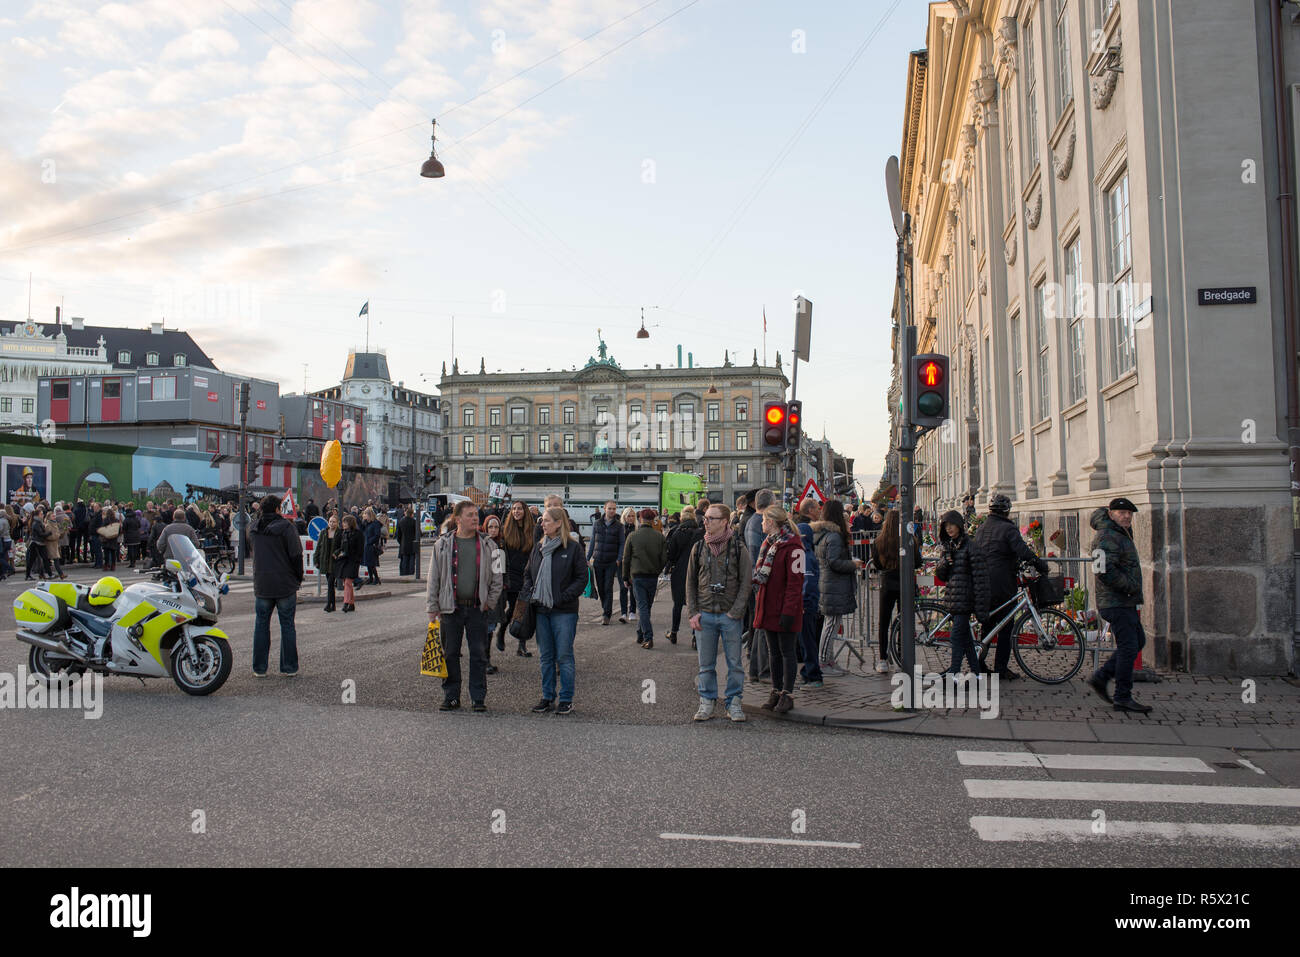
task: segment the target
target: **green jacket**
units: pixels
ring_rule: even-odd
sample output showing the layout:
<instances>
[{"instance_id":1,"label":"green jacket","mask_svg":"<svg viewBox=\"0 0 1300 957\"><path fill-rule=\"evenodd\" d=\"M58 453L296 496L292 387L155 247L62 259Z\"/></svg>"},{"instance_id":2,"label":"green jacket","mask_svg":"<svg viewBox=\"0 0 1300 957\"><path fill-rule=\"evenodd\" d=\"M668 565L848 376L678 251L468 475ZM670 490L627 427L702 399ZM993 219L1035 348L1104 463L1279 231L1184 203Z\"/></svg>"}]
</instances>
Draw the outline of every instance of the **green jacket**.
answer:
<instances>
[{"instance_id":1,"label":"green jacket","mask_svg":"<svg viewBox=\"0 0 1300 957\"><path fill-rule=\"evenodd\" d=\"M328 537L328 530L321 533L314 551L313 563L327 579L332 579L337 564L334 558L334 552L338 545L341 535L341 530L336 530L332 538Z\"/></svg>"},{"instance_id":2,"label":"green jacket","mask_svg":"<svg viewBox=\"0 0 1300 957\"><path fill-rule=\"evenodd\" d=\"M657 576L663 571L666 561L666 542L664 536L650 525L642 525L628 536L624 549L622 568L622 578L626 581L635 576Z\"/></svg>"},{"instance_id":3,"label":"green jacket","mask_svg":"<svg viewBox=\"0 0 1300 957\"><path fill-rule=\"evenodd\" d=\"M1123 529L1109 517L1108 508L1095 509L1089 523L1096 531L1090 547L1093 554L1097 581L1095 601L1098 609L1120 607L1135 608L1143 604L1143 589L1139 555L1130 532Z\"/></svg>"}]
</instances>

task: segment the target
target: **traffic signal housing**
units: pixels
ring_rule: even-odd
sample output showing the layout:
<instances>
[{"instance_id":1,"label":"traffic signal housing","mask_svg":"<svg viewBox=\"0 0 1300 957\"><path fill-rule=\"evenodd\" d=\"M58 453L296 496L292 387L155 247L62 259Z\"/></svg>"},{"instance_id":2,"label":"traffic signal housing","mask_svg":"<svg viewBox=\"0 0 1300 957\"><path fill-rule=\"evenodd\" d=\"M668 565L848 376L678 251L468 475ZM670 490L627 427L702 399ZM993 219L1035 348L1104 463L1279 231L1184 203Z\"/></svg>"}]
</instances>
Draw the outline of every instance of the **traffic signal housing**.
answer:
<instances>
[{"instance_id":1,"label":"traffic signal housing","mask_svg":"<svg viewBox=\"0 0 1300 957\"><path fill-rule=\"evenodd\" d=\"M911 405L909 419L911 425L925 429L938 428L950 415L949 384L949 356L931 353L912 356L911 362Z\"/></svg>"},{"instance_id":2,"label":"traffic signal housing","mask_svg":"<svg viewBox=\"0 0 1300 957\"><path fill-rule=\"evenodd\" d=\"M427 464L424 468L424 481L425 485L431 484L435 480L436 466Z\"/></svg>"},{"instance_id":3,"label":"traffic signal housing","mask_svg":"<svg viewBox=\"0 0 1300 957\"><path fill-rule=\"evenodd\" d=\"M247 454L246 484L251 485L258 485L258 475L261 465L261 456L257 451L250 449Z\"/></svg>"},{"instance_id":4,"label":"traffic signal housing","mask_svg":"<svg viewBox=\"0 0 1300 957\"><path fill-rule=\"evenodd\" d=\"M802 400L792 400L787 403L787 422L785 446L788 450L798 450L801 444L802 430Z\"/></svg>"},{"instance_id":5,"label":"traffic signal housing","mask_svg":"<svg viewBox=\"0 0 1300 957\"><path fill-rule=\"evenodd\" d=\"M767 402L764 409L762 441L763 445L763 451L770 453L783 453L786 447L786 434L788 419L787 403L783 402Z\"/></svg>"}]
</instances>

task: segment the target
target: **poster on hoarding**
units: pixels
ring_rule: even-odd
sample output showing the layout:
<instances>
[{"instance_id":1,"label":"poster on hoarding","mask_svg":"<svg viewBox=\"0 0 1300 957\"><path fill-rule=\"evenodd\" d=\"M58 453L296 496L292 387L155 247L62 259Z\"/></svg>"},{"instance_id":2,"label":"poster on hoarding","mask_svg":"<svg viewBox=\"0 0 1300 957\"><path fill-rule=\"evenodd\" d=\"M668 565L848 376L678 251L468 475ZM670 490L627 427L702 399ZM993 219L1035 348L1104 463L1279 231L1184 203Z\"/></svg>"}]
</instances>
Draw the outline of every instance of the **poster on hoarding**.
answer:
<instances>
[{"instance_id":1,"label":"poster on hoarding","mask_svg":"<svg viewBox=\"0 0 1300 957\"><path fill-rule=\"evenodd\" d=\"M51 487L51 459L24 458L4 456L0 463L0 469L3 473L3 501L17 509L26 504L48 499Z\"/></svg>"}]
</instances>

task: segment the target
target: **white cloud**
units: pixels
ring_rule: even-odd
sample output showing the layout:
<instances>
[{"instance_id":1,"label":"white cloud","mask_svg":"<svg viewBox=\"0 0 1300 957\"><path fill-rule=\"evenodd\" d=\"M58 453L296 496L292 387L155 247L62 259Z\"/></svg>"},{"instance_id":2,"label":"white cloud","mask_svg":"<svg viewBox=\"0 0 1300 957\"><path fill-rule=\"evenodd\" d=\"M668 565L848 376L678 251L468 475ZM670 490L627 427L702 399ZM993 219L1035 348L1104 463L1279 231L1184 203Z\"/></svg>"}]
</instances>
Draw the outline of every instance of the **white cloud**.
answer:
<instances>
[{"instance_id":1,"label":"white cloud","mask_svg":"<svg viewBox=\"0 0 1300 957\"><path fill-rule=\"evenodd\" d=\"M45 59L48 53L44 46L37 42L34 42L23 37L13 37L10 42L19 52L26 56L36 59Z\"/></svg>"},{"instance_id":2,"label":"white cloud","mask_svg":"<svg viewBox=\"0 0 1300 957\"><path fill-rule=\"evenodd\" d=\"M215 56L228 57L234 54L241 46L234 35L223 29L206 27L194 30L173 40L165 46L160 55L160 62L169 62L190 59L202 59Z\"/></svg>"}]
</instances>

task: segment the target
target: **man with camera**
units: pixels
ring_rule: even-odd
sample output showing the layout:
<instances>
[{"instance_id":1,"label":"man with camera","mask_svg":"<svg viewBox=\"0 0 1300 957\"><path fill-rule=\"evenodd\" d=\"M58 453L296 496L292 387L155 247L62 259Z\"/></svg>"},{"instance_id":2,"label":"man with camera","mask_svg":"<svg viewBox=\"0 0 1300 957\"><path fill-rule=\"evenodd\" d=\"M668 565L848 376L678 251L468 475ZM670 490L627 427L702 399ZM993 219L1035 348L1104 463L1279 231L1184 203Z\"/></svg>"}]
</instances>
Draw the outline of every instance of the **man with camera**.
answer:
<instances>
[{"instance_id":1,"label":"man with camera","mask_svg":"<svg viewBox=\"0 0 1300 957\"><path fill-rule=\"evenodd\" d=\"M718 695L716 667L718 647L721 642L727 665L725 701L728 716L734 723L746 720L741 701L745 674L742 663L742 625L750 590L752 559L739 531L730 524L729 508L720 503L711 503L704 513L704 536L691 548L686 577L687 612L692 630L697 631L699 705L694 721L706 721L714 715Z\"/></svg>"}]
</instances>

